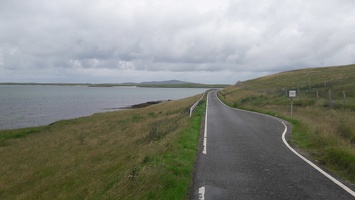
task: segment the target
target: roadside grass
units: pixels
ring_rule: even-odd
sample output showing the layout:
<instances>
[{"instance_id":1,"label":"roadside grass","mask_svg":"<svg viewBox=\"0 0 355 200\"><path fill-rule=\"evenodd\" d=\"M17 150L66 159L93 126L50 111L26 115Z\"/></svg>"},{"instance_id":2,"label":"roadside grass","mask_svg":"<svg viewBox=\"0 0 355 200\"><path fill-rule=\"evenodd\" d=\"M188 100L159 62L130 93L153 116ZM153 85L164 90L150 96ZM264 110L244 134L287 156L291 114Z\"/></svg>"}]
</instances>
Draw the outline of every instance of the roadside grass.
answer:
<instances>
[{"instance_id":1,"label":"roadside grass","mask_svg":"<svg viewBox=\"0 0 355 200\"><path fill-rule=\"evenodd\" d=\"M68 120L62 120L47 126L14 130L0 131L0 199L183 199L187 198L188 191L197 149L200 126L205 105L203 101L196 109L192 118L189 118L189 108L201 95L174 101L170 101L140 109L95 114L91 116Z\"/></svg>"},{"instance_id":2,"label":"roadside grass","mask_svg":"<svg viewBox=\"0 0 355 200\"><path fill-rule=\"evenodd\" d=\"M13 139L25 137L30 134L32 134L40 132L43 130L43 127L38 127L34 128L25 128L16 130L12 130L5 132L2 134L0 134L0 146L6 145L5 141L9 139Z\"/></svg>"},{"instance_id":3,"label":"roadside grass","mask_svg":"<svg viewBox=\"0 0 355 200\"><path fill-rule=\"evenodd\" d=\"M350 182L355 183L355 108L355 65L321 68L298 70L276 74L252 80L239 83L237 85L226 88L218 93L220 98L230 106L245 109L266 113L274 116L276 115L289 121L293 124L293 128L291 138L289 142L293 145L305 149L314 160L330 169ZM287 89L294 89L298 91L297 96L294 100L294 115L290 117L290 100L287 95Z\"/></svg>"}]
</instances>

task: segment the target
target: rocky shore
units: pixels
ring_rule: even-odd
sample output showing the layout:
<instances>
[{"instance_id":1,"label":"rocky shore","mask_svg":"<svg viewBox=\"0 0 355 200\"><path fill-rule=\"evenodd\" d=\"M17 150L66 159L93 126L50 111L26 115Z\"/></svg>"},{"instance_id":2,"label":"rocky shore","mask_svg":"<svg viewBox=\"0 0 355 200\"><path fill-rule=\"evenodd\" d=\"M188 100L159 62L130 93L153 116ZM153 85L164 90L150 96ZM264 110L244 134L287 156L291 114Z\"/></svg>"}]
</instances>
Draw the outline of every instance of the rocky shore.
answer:
<instances>
[{"instance_id":1,"label":"rocky shore","mask_svg":"<svg viewBox=\"0 0 355 200\"><path fill-rule=\"evenodd\" d=\"M143 103L133 105L126 107L122 107L119 109L131 109L142 108L152 105L161 103L165 101L172 101L170 100L161 100L157 101L150 101Z\"/></svg>"}]
</instances>

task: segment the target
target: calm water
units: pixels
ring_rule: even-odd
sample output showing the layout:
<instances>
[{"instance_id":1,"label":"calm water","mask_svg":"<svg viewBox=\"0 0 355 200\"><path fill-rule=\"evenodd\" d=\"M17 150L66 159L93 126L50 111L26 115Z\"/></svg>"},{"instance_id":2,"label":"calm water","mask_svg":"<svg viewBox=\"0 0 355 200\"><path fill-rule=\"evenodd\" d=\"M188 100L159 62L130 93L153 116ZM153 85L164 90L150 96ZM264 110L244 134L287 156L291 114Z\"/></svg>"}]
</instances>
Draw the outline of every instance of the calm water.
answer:
<instances>
[{"instance_id":1,"label":"calm water","mask_svg":"<svg viewBox=\"0 0 355 200\"><path fill-rule=\"evenodd\" d=\"M0 129L8 129L46 125L62 119L68 119L86 116L99 112L105 112L115 110L119 108L149 101L164 100L172 99L174 100L202 93L207 89L183 88L158 88L112 87L98 87L76 86L0 86Z\"/></svg>"}]
</instances>

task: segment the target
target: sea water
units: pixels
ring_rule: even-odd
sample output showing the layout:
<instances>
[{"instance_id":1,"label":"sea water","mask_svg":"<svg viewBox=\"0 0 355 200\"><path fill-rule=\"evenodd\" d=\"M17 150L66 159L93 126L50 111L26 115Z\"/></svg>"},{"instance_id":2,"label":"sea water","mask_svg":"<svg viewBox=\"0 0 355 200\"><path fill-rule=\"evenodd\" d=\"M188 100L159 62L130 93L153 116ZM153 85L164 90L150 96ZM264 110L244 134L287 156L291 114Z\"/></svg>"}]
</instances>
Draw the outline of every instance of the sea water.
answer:
<instances>
[{"instance_id":1,"label":"sea water","mask_svg":"<svg viewBox=\"0 0 355 200\"><path fill-rule=\"evenodd\" d=\"M128 106L149 101L166 100L174 100L200 94L207 90L202 88L154 88L132 87L99 87L77 86L54 86L48 85L44 86L24 85L0 85L0 130L46 125L62 119L68 119L86 116L96 113L117 110L122 107Z\"/></svg>"}]
</instances>

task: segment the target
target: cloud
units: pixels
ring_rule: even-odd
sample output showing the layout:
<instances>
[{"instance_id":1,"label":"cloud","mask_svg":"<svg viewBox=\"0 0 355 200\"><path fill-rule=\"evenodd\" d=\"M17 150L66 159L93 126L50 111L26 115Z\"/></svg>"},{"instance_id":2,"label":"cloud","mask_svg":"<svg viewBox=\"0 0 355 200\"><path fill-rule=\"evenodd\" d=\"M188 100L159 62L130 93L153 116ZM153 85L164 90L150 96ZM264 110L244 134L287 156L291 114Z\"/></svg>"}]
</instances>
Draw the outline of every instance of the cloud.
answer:
<instances>
[{"instance_id":1,"label":"cloud","mask_svg":"<svg viewBox=\"0 0 355 200\"><path fill-rule=\"evenodd\" d=\"M0 80L13 81L42 80L75 82L77 80L84 80L88 82L104 82L109 81L120 82L129 78L133 80L148 78L140 74L150 74L149 78L153 79L186 77L194 81L194 77L198 77L201 82L216 82L233 83L238 80L244 80L271 73L299 68L355 63L355 30L355 15L352 11L355 5L353 0L337 1L333 0L297 1L256 0L244 1L238 0L232 1L198 0L194 1L156 0L119 1L107 0L99 1L89 0L85 1L75 0L50 1L32 0L26 1L0 1ZM42 71L41 76L33 72Z\"/></svg>"}]
</instances>

